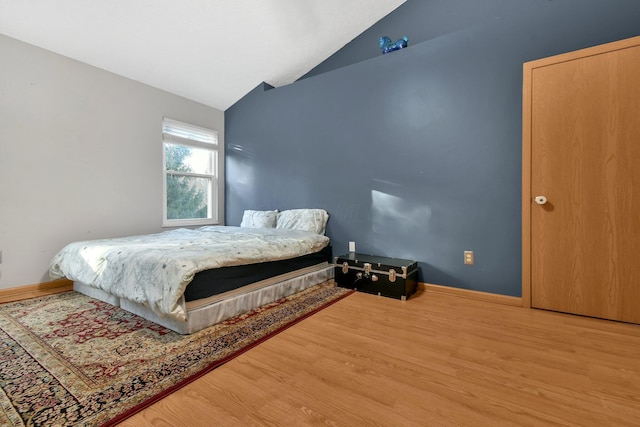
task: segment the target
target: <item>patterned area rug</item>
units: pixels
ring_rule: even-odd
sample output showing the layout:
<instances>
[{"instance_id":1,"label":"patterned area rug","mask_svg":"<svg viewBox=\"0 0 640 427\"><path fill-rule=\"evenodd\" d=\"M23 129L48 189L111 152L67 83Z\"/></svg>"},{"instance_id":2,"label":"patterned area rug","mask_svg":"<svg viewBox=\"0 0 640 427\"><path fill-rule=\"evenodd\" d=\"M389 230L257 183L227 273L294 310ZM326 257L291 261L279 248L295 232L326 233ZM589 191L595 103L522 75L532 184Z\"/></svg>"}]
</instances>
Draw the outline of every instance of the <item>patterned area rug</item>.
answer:
<instances>
[{"instance_id":1,"label":"patterned area rug","mask_svg":"<svg viewBox=\"0 0 640 427\"><path fill-rule=\"evenodd\" d=\"M190 335L181 335L118 308L75 292L70 292L18 302L0 305L0 426L7 426L88 426L113 425L304 318L318 311L352 292L326 283Z\"/></svg>"}]
</instances>

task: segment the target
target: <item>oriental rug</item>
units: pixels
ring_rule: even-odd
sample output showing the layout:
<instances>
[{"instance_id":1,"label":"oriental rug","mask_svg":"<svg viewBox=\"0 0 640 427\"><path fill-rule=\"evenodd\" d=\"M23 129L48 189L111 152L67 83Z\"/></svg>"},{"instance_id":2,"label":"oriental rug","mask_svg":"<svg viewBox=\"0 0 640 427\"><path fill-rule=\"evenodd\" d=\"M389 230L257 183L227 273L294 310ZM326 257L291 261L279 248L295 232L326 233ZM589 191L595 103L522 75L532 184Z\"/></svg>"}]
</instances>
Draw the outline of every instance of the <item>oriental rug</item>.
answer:
<instances>
[{"instance_id":1,"label":"oriental rug","mask_svg":"<svg viewBox=\"0 0 640 427\"><path fill-rule=\"evenodd\" d=\"M114 306L75 292L70 292L0 305L0 426L90 426L113 425L251 348L286 328L353 292L327 282L190 335L181 335Z\"/></svg>"}]
</instances>

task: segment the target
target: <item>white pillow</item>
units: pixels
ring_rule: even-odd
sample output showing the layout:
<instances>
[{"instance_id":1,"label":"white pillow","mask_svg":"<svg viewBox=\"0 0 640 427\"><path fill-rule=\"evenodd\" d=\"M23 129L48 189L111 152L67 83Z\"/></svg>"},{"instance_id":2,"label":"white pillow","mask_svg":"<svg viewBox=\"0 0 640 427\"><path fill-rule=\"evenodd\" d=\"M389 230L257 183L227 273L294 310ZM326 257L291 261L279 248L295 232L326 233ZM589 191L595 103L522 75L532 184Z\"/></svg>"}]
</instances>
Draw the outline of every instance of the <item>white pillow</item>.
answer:
<instances>
[{"instance_id":1,"label":"white pillow","mask_svg":"<svg viewBox=\"0 0 640 427\"><path fill-rule=\"evenodd\" d=\"M275 228L277 219L278 212L277 210L267 211L245 210L243 216L242 221L239 227L250 228Z\"/></svg>"},{"instance_id":2,"label":"white pillow","mask_svg":"<svg viewBox=\"0 0 640 427\"><path fill-rule=\"evenodd\" d=\"M329 215L324 209L292 209L279 212L277 219L276 228L283 229L291 229L309 231L313 232L317 234L324 235Z\"/></svg>"}]
</instances>

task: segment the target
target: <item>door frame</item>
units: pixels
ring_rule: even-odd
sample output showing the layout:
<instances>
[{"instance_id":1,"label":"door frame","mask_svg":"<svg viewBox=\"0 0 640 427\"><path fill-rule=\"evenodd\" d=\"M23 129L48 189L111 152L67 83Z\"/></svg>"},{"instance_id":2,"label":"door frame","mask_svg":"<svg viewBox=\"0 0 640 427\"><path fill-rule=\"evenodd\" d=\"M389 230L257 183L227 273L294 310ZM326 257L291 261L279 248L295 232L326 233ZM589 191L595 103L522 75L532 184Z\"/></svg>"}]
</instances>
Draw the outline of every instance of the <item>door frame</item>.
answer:
<instances>
[{"instance_id":1,"label":"door frame","mask_svg":"<svg viewBox=\"0 0 640 427\"><path fill-rule=\"evenodd\" d=\"M533 74L535 69L559 63L596 55L640 45L640 36L639 36L574 51L523 63L523 91L522 144L522 307L531 308L531 288L532 284L531 279L532 270L531 255L531 211L533 200L531 184L532 163L532 88Z\"/></svg>"}]
</instances>

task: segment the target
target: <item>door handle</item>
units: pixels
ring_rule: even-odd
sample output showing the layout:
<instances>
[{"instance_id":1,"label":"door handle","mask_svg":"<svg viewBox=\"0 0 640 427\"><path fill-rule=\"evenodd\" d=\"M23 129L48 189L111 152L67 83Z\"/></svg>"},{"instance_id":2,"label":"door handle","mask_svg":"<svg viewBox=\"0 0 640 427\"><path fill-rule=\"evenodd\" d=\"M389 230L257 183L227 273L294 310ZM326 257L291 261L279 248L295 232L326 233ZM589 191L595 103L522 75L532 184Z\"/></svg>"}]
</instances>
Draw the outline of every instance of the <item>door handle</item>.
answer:
<instances>
[{"instance_id":1,"label":"door handle","mask_svg":"<svg viewBox=\"0 0 640 427\"><path fill-rule=\"evenodd\" d=\"M547 198L544 196L536 196L534 200L536 204L541 205L543 205L547 203Z\"/></svg>"}]
</instances>

